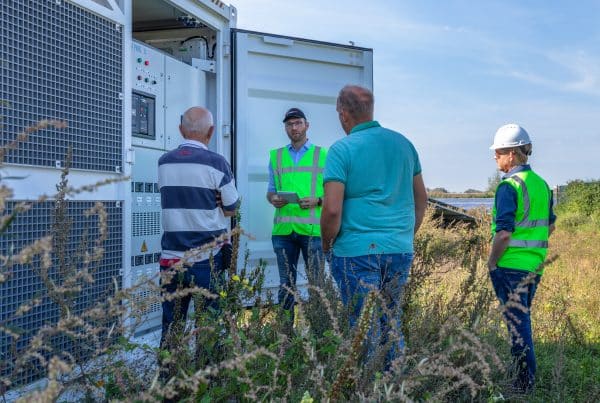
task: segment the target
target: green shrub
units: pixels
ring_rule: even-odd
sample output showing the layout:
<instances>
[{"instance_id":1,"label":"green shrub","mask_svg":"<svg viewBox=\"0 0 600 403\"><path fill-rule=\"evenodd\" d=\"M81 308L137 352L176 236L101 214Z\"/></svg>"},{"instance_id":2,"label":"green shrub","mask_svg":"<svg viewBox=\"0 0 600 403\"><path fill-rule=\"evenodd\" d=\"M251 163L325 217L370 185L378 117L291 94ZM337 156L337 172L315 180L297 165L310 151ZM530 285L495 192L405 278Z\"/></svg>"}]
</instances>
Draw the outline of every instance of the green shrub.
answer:
<instances>
[{"instance_id":1,"label":"green shrub","mask_svg":"<svg viewBox=\"0 0 600 403\"><path fill-rule=\"evenodd\" d=\"M575 180L568 183L561 196L557 210L564 213L576 213L591 218L593 215L597 217L600 212L600 180L596 180L585 182L581 180Z\"/></svg>"}]
</instances>

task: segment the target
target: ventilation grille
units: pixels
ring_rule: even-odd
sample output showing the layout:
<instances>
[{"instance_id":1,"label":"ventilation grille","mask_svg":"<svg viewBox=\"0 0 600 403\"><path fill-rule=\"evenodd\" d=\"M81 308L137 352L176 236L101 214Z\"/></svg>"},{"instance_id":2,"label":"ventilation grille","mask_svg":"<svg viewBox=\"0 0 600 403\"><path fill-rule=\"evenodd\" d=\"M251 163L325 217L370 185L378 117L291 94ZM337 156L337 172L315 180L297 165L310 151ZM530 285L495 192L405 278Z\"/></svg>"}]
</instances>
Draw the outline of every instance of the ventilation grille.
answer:
<instances>
[{"instance_id":1,"label":"ventilation grille","mask_svg":"<svg viewBox=\"0 0 600 403\"><path fill-rule=\"evenodd\" d=\"M9 0L0 2L0 71L2 108L0 114L4 118L0 127L0 141L4 143L14 140L18 133L44 119L57 119L66 121L69 128L44 130L31 134L29 140L7 155L6 162L17 164L50 167L62 166L69 144L73 147L73 168L88 170L118 172L122 166L122 103L120 95L122 91L122 31L115 24L66 1L32 0Z\"/></svg>"},{"instance_id":2,"label":"ventilation grille","mask_svg":"<svg viewBox=\"0 0 600 403\"><path fill-rule=\"evenodd\" d=\"M140 236L161 235L161 227L160 218L161 212L157 211L158 212L150 212L132 213L132 237Z\"/></svg>"},{"instance_id":3,"label":"ventilation grille","mask_svg":"<svg viewBox=\"0 0 600 403\"><path fill-rule=\"evenodd\" d=\"M140 315L148 315L162 312L160 292L158 288L158 267L154 266L145 270L139 270L133 273L134 292L133 295L133 305L135 308L135 314Z\"/></svg>"},{"instance_id":4,"label":"ventilation grille","mask_svg":"<svg viewBox=\"0 0 600 403\"><path fill-rule=\"evenodd\" d=\"M45 375L39 367L37 361L32 360L27 370L16 375L12 373L12 363L30 343L31 339L42 326L55 324L60 317L60 309L49 297L39 272L40 258L34 258L31 264L14 266L4 282L0 283L0 323L22 334L16 342L11 337L0 329L0 377L11 377L15 385L30 383ZM77 314L105 301L114 293L115 287L121 288L121 275L123 246L122 227L122 209L118 201L103 202L107 215L108 240L102 245L104 252L102 260L87 267L94 280L92 284L85 283L81 291L76 296L70 309ZM17 216L0 238L0 254L5 255L14 254L33 242L50 234L54 219L54 202L36 203L33 208ZM85 212L94 206L95 201L69 201L67 207L71 228L70 232L63 228L61 233L69 233L65 249L65 255L69 264L75 264L76 270L80 270L83 266L77 256L81 256L83 250L90 251L99 235L98 217L94 215L86 217ZM64 351L84 359L90 355L89 344L70 339L63 334L52 338L51 344L54 351ZM20 306L34 298L41 298L41 303L25 314L15 317L15 312ZM53 253L53 266L48 273L49 278L60 284L57 253ZM7 202L8 213L14 209L16 201ZM88 240L86 245L82 244L82 239Z\"/></svg>"}]
</instances>

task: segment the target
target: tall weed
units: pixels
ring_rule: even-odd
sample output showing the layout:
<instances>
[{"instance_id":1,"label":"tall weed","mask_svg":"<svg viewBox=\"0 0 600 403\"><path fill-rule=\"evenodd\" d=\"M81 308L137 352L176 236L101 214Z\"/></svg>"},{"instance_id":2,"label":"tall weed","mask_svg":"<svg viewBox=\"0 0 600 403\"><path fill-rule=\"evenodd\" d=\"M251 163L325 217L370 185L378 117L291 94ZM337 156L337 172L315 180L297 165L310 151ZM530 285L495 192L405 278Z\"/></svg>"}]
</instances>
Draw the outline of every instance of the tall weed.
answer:
<instances>
[{"instance_id":1,"label":"tall weed","mask_svg":"<svg viewBox=\"0 0 600 403\"><path fill-rule=\"evenodd\" d=\"M48 381L40 390L22 396L22 401L66 399L89 400L159 401L167 399L190 401L406 401L423 400L446 401L496 401L510 397L506 372L509 366L508 335L489 282L485 261L489 246L489 217L482 211L475 226L445 226L429 211L415 241L415 258L409 280L400 298L403 315L400 327L397 323L389 342L381 343L371 336L378 334L379 316L387 312L384 298L375 290L369 294L356 328L349 328L348 310L341 302L333 280L321 266L322 278L312 280L307 301L298 296L295 326L290 327L284 312L264 287L264 262L249 268L249 251L239 252L240 228L233 231L234 256L243 256L241 264L234 262L214 294L198 289L178 289L177 294L193 293L195 306L201 306L205 299L218 299L218 310L196 310L176 333L174 347L168 350L134 343L129 335L145 306L174 296L161 294L154 278L128 289L114 288L105 300L80 312L72 306L93 277L95 262L101 259L105 238L102 207L98 204L88 213L97 220L100 236L83 239L75 253L64 249L70 221L65 196L85 190L69 188L66 172L55 196L56 220L48 236L3 258L0 285L11 275L11 267L17 264L33 264L45 284L45 296L61 308L58 320L41 328L22 349L14 349L14 361L1 363L11 368L1 382L0 396L15 388L21 370L29 366L45 367ZM551 254L533 308L534 333L539 360L539 379L532 400L563 400L592 401L598 397L600 327L598 283L599 232L569 232L560 227L551 239ZM11 321L44 301L37 296L0 323L0 331L18 341L20 334L10 326ZM407 349L386 371L383 359L393 339L404 333ZM8 228L15 217L28 206L5 213L6 200L12 196L6 185L1 190L2 228ZM55 350L53 340L57 337L68 337L87 354ZM152 300L141 301L136 297L141 287L154 291Z\"/></svg>"}]
</instances>

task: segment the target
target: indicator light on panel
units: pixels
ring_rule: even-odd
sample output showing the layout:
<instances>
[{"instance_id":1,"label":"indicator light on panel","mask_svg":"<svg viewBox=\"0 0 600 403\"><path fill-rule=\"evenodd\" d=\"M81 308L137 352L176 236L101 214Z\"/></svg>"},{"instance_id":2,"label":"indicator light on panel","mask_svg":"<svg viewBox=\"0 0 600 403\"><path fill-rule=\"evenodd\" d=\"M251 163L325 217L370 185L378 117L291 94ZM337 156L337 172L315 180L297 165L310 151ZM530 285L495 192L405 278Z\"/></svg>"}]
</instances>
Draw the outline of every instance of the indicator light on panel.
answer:
<instances>
[{"instance_id":1,"label":"indicator light on panel","mask_svg":"<svg viewBox=\"0 0 600 403\"><path fill-rule=\"evenodd\" d=\"M138 58L137 59L137 63L142 63L143 59L140 57Z\"/></svg>"},{"instance_id":2,"label":"indicator light on panel","mask_svg":"<svg viewBox=\"0 0 600 403\"><path fill-rule=\"evenodd\" d=\"M138 75L137 78L137 80L142 80L143 77L140 75Z\"/></svg>"},{"instance_id":3,"label":"indicator light on panel","mask_svg":"<svg viewBox=\"0 0 600 403\"><path fill-rule=\"evenodd\" d=\"M148 66L150 64L149 60L145 60L144 63L145 66Z\"/></svg>"}]
</instances>

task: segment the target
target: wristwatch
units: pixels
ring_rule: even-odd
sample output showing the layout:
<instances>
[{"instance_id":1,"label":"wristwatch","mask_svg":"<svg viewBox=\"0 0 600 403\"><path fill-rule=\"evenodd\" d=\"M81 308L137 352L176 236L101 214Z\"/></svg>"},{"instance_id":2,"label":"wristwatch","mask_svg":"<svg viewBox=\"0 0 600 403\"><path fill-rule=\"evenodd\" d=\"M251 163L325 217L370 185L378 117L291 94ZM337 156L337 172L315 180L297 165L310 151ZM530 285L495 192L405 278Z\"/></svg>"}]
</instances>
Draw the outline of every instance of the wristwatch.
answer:
<instances>
[{"instance_id":1,"label":"wristwatch","mask_svg":"<svg viewBox=\"0 0 600 403\"><path fill-rule=\"evenodd\" d=\"M322 206L322 203L323 201L321 197L318 197L317 204L317 206Z\"/></svg>"}]
</instances>

